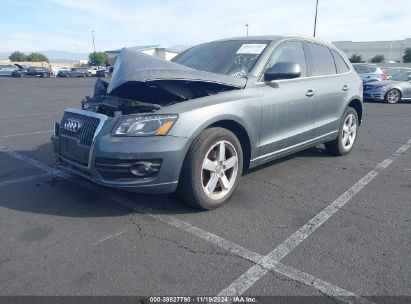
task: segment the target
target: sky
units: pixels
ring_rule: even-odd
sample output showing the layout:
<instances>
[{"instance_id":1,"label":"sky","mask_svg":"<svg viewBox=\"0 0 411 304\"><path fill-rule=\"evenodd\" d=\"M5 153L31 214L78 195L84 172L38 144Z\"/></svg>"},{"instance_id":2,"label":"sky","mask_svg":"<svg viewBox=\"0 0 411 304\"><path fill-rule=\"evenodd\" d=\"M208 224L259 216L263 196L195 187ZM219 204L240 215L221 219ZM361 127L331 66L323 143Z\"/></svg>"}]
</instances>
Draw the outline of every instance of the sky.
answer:
<instances>
[{"instance_id":1,"label":"sky","mask_svg":"<svg viewBox=\"0 0 411 304\"><path fill-rule=\"evenodd\" d=\"M247 30L245 24L249 24L249 35L294 33L312 35L315 10L315 0L155 0L0 0L0 51L24 51L63 50L73 52L89 52L93 50L92 31L94 31L96 51L104 51L129 46L158 44L167 47L175 45L192 45L217 39L245 35ZM411 6L409 0L319 0L317 27L317 38L328 41L350 40L355 41L382 40L397 40L411 37Z\"/></svg>"}]
</instances>

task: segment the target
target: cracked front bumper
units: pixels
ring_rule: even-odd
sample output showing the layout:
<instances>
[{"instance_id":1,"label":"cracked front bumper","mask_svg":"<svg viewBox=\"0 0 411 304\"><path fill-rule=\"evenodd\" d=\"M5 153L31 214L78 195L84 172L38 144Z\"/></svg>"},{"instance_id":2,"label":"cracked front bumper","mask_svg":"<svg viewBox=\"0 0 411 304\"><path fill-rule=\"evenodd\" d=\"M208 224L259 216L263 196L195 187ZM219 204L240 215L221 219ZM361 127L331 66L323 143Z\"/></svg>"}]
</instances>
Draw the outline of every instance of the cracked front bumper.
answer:
<instances>
[{"instance_id":1,"label":"cracked front bumper","mask_svg":"<svg viewBox=\"0 0 411 304\"><path fill-rule=\"evenodd\" d=\"M51 138L57 159L57 166L74 174L85 178L93 182L98 184L115 188L144 193L170 193L176 190L181 169L188 146L188 138L168 136L150 137L114 137L110 135L97 136L89 150L89 156L87 164L79 162L61 153L64 149L63 146L66 145L66 140L63 135L55 135ZM155 160L161 163L158 173L154 176L144 178L133 175L130 168L134 164L139 161L149 161Z\"/></svg>"}]
</instances>

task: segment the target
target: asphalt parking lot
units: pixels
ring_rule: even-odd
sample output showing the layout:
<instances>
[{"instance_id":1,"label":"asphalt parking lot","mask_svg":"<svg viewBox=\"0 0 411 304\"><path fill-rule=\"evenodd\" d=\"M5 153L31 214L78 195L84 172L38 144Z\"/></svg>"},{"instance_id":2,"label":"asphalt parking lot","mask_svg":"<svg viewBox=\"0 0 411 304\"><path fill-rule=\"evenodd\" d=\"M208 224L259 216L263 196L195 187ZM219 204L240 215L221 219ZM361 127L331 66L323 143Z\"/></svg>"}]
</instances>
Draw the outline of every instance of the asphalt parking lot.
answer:
<instances>
[{"instance_id":1,"label":"asphalt parking lot","mask_svg":"<svg viewBox=\"0 0 411 304\"><path fill-rule=\"evenodd\" d=\"M52 168L54 159L50 139L54 121L59 120L64 108L80 106L81 99L92 94L95 79L14 79L2 78L0 85L0 295L204 295L208 296L240 294L255 296L317 296L325 303L349 301L387 303L385 296L409 296L396 300L407 301L411 296L411 147L411 102L392 105L380 103L366 103L357 144L353 152L344 157L333 157L326 154L322 145L266 165L243 176L236 193L228 204L217 210L202 212L186 206L174 195L143 195L111 190L74 178L67 177Z\"/></svg>"}]
</instances>

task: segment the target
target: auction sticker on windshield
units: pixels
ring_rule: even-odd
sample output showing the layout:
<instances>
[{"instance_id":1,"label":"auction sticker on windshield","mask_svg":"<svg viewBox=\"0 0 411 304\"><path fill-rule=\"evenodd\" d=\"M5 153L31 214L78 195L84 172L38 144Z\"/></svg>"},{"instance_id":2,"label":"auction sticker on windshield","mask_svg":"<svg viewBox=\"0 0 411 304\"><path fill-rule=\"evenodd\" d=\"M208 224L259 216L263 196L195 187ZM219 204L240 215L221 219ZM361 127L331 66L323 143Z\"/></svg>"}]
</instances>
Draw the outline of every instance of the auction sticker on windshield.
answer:
<instances>
[{"instance_id":1,"label":"auction sticker on windshield","mask_svg":"<svg viewBox=\"0 0 411 304\"><path fill-rule=\"evenodd\" d=\"M237 54L261 54L264 49L267 45L268 44L243 44L238 50L236 53Z\"/></svg>"}]
</instances>

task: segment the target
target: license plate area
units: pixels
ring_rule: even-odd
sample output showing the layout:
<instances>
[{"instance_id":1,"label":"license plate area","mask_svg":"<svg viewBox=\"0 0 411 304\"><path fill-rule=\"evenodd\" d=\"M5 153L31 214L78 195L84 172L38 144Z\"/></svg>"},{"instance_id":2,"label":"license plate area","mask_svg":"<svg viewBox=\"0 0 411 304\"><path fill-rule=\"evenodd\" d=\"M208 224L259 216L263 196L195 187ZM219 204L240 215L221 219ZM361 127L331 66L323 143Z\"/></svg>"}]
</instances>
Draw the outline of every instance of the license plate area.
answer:
<instances>
[{"instance_id":1,"label":"license plate area","mask_svg":"<svg viewBox=\"0 0 411 304\"><path fill-rule=\"evenodd\" d=\"M88 166L90 151L90 147L80 144L80 139L71 138L61 134L59 138L59 154L63 157L80 164L84 166Z\"/></svg>"}]
</instances>

